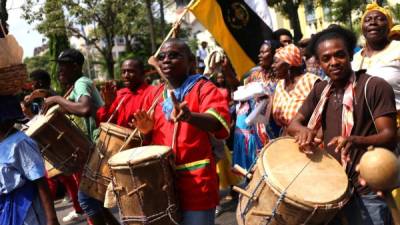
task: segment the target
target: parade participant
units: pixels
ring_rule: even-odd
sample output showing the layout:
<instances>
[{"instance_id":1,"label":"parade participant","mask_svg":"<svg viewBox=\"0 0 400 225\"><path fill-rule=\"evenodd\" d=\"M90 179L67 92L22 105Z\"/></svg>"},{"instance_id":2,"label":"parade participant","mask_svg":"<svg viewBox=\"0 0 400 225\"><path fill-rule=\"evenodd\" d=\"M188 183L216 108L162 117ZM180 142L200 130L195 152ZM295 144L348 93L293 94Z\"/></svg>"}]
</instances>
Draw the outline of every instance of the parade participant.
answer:
<instances>
[{"instance_id":1,"label":"parade participant","mask_svg":"<svg viewBox=\"0 0 400 225\"><path fill-rule=\"evenodd\" d=\"M380 78L375 77L371 78L364 71L354 72L351 68L351 61L356 40L353 33L341 27L333 27L316 34L312 39L309 47L312 54L316 57L325 73L329 76L330 81L317 82L288 128L289 134L295 137L301 149L307 153L311 154L312 146L318 144L322 141L316 137L316 130L322 127L323 141L324 145L328 153L338 160L345 168L346 172L355 191L350 201L330 224L344 224L340 222L346 220L346 224L359 225L387 225L391 224L389 210L383 199L379 197L367 186L360 185L359 174L356 170L356 166L369 145L384 147L393 150L395 145L396 131L394 94L389 84Z\"/></svg>"},{"instance_id":2,"label":"parade participant","mask_svg":"<svg viewBox=\"0 0 400 225\"><path fill-rule=\"evenodd\" d=\"M14 128L15 121L23 117L19 102L15 96L0 96L0 198L0 224L5 225L46 225L59 224L54 207L45 178L45 171L44 162L36 143L22 132L18 131Z\"/></svg>"},{"instance_id":3,"label":"parade participant","mask_svg":"<svg viewBox=\"0 0 400 225\"><path fill-rule=\"evenodd\" d=\"M24 97L24 101L21 102L21 106L24 113L27 118L31 119L35 115L39 114L40 109L43 102L43 98L57 94L50 88L51 83L51 79L49 74L45 70L38 69L31 72L29 76L31 81L32 89L32 93Z\"/></svg>"},{"instance_id":4,"label":"parade participant","mask_svg":"<svg viewBox=\"0 0 400 225\"><path fill-rule=\"evenodd\" d=\"M30 76L32 83L33 92L29 95L25 97L22 106L23 111L26 116L30 115L33 116L38 114L42 106L42 102L43 98L50 96L55 96L56 94L50 87L51 83L51 79L49 74L45 71L40 69L32 72ZM72 201L74 210L64 217L62 219L63 222L67 222L79 220L83 218L83 211L79 204L78 197L78 188L79 182L74 175L70 175L66 176L62 174L51 178L49 178L46 172L46 180L49 186L51 196L55 201L58 183L57 181L64 185Z\"/></svg>"},{"instance_id":5,"label":"parade participant","mask_svg":"<svg viewBox=\"0 0 400 225\"><path fill-rule=\"evenodd\" d=\"M396 29L393 26L393 19L389 10L379 6L375 2L368 4L361 21L361 28L366 41L365 47L354 55L354 59L352 63L353 70L365 69L367 74L374 76L380 77L387 81L393 88L395 95L396 109L398 113L397 116L397 127L400 128L400 76L399 78L400 70L400 41L390 40L389 36L394 34ZM398 189L393 192L397 205L400 206L400 190Z\"/></svg>"},{"instance_id":6,"label":"parade participant","mask_svg":"<svg viewBox=\"0 0 400 225\"><path fill-rule=\"evenodd\" d=\"M233 164L237 164L246 169L250 168L262 147L270 141L268 140L278 137L281 129L273 123L265 125L264 123L247 124L246 120L251 112L255 110L257 102L255 98L248 99L239 102L236 107L236 112L237 116L235 128L234 139L233 160ZM268 95L272 95L275 89L276 81L272 75L271 66L274 54L278 45L275 41L266 40L261 46L259 52L259 66L244 82L245 86L255 82L259 82L268 87L270 91L264 98Z\"/></svg>"},{"instance_id":7,"label":"parade participant","mask_svg":"<svg viewBox=\"0 0 400 225\"><path fill-rule=\"evenodd\" d=\"M365 47L354 55L354 59L352 65L353 70L357 71L362 69L366 70L366 73L370 75L380 77L387 81L392 87L395 93L396 109L400 112L400 50L400 41L394 40L390 41L389 36L393 27L393 19L388 9L380 7L377 3L374 2L367 5L366 11L363 16L361 22L362 31L366 41Z\"/></svg>"},{"instance_id":8,"label":"parade participant","mask_svg":"<svg viewBox=\"0 0 400 225\"><path fill-rule=\"evenodd\" d=\"M151 135L151 144L173 146L177 173L175 182L177 189L183 216L181 225L213 225L215 217L215 208L218 203L218 181L216 172L215 161L212 151L209 135L213 135L219 139L229 137L229 114L226 101L220 93L216 86L199 74L192 75L190 72L196 60L186 43L178 39L170 39L162 46L157 58L161 70L170 85L162 85L154 89L145 104L149 107L156 100L161 104L156 104L154 112L150 115L143 111L135 113L135 124L143 134ZM162 94L161 99L155 99Z\"/></svg>"},{"instance_id":9,"label":"parade participant","mask_svg":"<svg viewBox=\"0 0 400 225\"><path fill-rule=\"evenodd\" d=\"M292 44L290 44L283 48L278 49L274 57L274 62L272 65L273 72L276 77L280 79L276 87L276 88L272 104L272 116L274 121L283 128L283 133L287 133L285 130L310 92L314 85L319 79L319 77L313 74L307 72L303 73L301 56L299 48Z\"/></svg>"},{"instance_id":10,"label":"parade participant","mask_svg":"<svg viewBox=\"0 0 400 225\"><path fill-rule=\"evenodd\" d=\"M67 49L60 54L57 59L58 67L58 77L61 84L69 94L67 98L63 98L62 96L52 96L45 99L45 104L48 105L58 104L66 113L74 115L78 125L82 124L81 128L88 137L94 142L98 134L98 131L96 126L95 115L98 108L104 104L97 89L91 80L82 74L82 68L84 61L84 56L78 50L72 49ZM78 196L81 207L88 216L91 223L95 225L100 224L106 224L106 221L112 224L117 224L111 213L102 206L102 202L88 196L79 190Z\"/></svg>"},{"instance_id":11,"label":"parade participant","mask_svg":"<svg viewBox=\"0 0 400 225\"><path fill-rule=\"evenodd\" d=\"M274 38L275 40L279 42L280 46L280 47L284 47L290 44L292 44L293 40L293 37L290 31L286 29L282 28L273 32Z\"/></svg>"},{"instance_id":12,"label":"parade participant","mask_svg":"<svg viewBox=\"0 0 400 225\"><path fill-rule=\"evenodd\" d=\"M133 114L143 107L144 100L151 89L149 85L144 82L144 65L140 60L134 59L127 59L122 63L121 70L122 72L121 76L125 87L117 91L115 86L107 84L102 88L101 93L105 103L106 104L98 109L96 118L98 122L103 122L108 121L110 117L112 117L110 122L125 127L130 127L133 119Z\"/></svg>"},{"instance_id":13,"label":"parade participant","mask_svg":"<svg viewBox=\"0 0 400 225\"><path fill-rule=\"evenodd\" d=\"M204 72L205 66L205 62L204 62L208 54L207 49L208 43L204 41L201 42L201 46L196 52L196 62L198 73L202 74Z\"/></svg>"}]
</instances>

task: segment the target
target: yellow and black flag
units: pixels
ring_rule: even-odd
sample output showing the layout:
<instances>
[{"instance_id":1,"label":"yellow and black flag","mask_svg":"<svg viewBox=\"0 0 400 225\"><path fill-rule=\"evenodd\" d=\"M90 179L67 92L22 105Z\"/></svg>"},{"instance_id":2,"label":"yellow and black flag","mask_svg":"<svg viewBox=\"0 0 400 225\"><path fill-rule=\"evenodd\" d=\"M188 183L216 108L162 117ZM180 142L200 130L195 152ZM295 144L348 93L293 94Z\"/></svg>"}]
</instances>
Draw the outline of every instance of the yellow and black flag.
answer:
<instances>
[{"instance_id":1,"label":"yellow and black flag","mask_svg":"<svg viewBox=\"0 0 400 225\"><path fill-rule=\"evenodd\" d=\"M225 51L231 61L237 75L240 77L257 64L259 49L264 40L272 39L272 24L266 0L197 0L192 4L190 4L189 9L195 16L200 23L210 32L218 43Z\"/></svg>"}]
</instances>

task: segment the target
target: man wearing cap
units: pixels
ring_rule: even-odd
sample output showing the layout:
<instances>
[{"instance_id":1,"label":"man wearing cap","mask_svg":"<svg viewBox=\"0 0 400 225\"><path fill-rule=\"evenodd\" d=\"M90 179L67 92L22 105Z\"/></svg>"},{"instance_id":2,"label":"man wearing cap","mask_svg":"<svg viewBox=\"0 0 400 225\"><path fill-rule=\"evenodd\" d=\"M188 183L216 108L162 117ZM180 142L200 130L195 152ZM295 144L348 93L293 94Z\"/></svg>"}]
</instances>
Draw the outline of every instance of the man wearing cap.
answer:
<instances>
[{"instance_id":1,"label":"man wearing cap","mask_svg":"<svg viewBox=\"0 0 400 225\"><path fill-rule=\"evenodd\" d=\"M14 124L16 120L24 117L17 98L14 96L0 96L0 193L0 224L5 225L23 225L27 224L32 225L48 225L59 224L47 184L45 178L45 171L44 162L39 150L38 145L24 133L19 131L14 128Z\"/></svg>"},{"instance_id":2,"label":"man wearing cap","mask_svg":"<svg viewBox=\"0 0 400 225\"><path fill-rule=\"evenodd\" d=\"M67 49L60 54L57 60L58 66L58 78L62 86L66 92L67 97L65 98L61 96L53 96L46 99L44 104L49 105L58 104L65 112L74 116L74 120L93 142L94 142L97 137L98 133L96 125L95 117L97 109L104 104L99 93L92 80L85 76L83 76L82 69L84 61L84 56L78 50L72 49ZM88 216L91 223L95 225L101 224L106 224L106 220L110 224L117 222L110 212L102 206L102 202L88 196L79 190L78 197L82 208Z\"/></svg>"}]
</instances>

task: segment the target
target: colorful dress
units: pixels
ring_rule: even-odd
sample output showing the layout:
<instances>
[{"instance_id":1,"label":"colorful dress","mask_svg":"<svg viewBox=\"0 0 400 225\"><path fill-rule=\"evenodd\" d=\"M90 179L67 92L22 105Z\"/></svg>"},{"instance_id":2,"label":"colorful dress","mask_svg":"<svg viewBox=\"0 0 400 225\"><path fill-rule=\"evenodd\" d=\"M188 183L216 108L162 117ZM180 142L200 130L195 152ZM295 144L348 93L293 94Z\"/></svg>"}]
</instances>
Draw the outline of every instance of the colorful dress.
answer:
<instances>
[{"instance_id":1,"label":"colorful dress","mask_svg":"<svg viewBox=\"0 0 400 225\"><path fill-rule=\"evenodd\" d=\"M256 101L252 98L251 100L239 102L236 107L236 111L237 117L235 127L234 139L233 164L237 164L246 169L249 169L254 163L259 151L261 150L264 145L268 143L270 139L273 139L279 136L280 129L274 122L266 124L262 123L257 123L253 125L249 125L246 123L246 119L256 106ZM268 95L272 95L274 91L276 83L268 78L270 77L261 69L252 73L245 81L245 85L254 82L262 82L270 86L270 93L265 93Z\"/></svg>"},{"instance_id":2,"label":"colorful dress","mask_svg":"<svg viewBox=\"0 0 400 225\"><path fill-rule=\"evenodd\" d=\"M194 211L207 210L215 208L219 201L218 188L218 180L216 172L216 166L209 137L209 132L204 131L186 122L179 122L175 138L174 135L174 124L169 118L168 107L169 97L165 85L160 85L152 90L145 102L145 108L147 109L157 100L156 106L154 110L154 125L151 135L151 144L171 146L174 138L176 142L173 151L175 156L176 170L176 180L175 185L177 189L181 207L183 211L194 210ZM186 82L178 89L174 90L176 96L179 101L186 101L187 105L191 112L204 113L210 114L218 120L223 125L221 130L212 133L217 139L226 139L229 135L229 124L230 118L226 100L222 96L218 89L212 82L202 78L198 79L192 77L198 75L193 75L187 78L193 82ZM156 100L159 95L163 95L160 99Z\"/></svg>"}]
</instances>

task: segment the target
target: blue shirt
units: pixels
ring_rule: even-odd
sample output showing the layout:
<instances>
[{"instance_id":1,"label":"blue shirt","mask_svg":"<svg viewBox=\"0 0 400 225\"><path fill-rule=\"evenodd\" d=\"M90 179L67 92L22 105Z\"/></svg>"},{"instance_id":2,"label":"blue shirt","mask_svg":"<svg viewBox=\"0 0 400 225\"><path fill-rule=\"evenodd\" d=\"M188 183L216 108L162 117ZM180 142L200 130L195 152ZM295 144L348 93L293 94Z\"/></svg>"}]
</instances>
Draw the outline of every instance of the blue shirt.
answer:
<instances>
[{"instance_id":1,"label":"blue shirt","mask_svg":"<svg viewBox=\"0 0 400 225\"><path fill-rule=\"evenodd\" d=\"M23 132L16 132L1 142L0 143L0 195L9 193L18 188L24 185L27 180L33 181L45 176L45 172L44 161L40 153L39 148L35 141L34 141Z\"/></svg>"}]
</instances>

